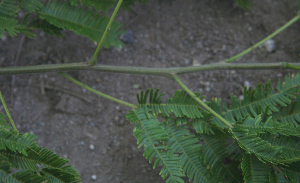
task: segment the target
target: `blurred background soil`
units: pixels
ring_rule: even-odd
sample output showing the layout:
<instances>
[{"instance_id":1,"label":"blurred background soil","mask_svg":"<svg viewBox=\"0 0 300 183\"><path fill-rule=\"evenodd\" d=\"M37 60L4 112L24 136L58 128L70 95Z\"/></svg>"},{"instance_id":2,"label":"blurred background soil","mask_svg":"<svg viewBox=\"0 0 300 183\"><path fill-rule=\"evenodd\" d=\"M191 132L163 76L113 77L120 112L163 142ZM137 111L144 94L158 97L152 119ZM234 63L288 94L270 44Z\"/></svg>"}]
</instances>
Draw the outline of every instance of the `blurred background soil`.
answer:
<instances>
[{"instance_id":1,"label":"blurred background soil","mask_svg":"<svg viewBox=\"0 0 300 183\"><path fill-rule=\"evenodd\" d=\"M22 132L31 132L37 135L39 145L50 149L64 157L69 159L82 176L82 182L117 183L164 182L158 174L160 170L154 169L143 156L143 149L137 149L136 138L132 135L133 127L125 117L129 108L100 97L70 82L56 73L37 73L33 74L8 75L0 76L0 87L18 129ZM135 66L159 68L180 67L215 63L235 55L251 46L273 32L294 17L297 12L297 0L251 0L252 10L245 11L236 6L233 0L151 0L145 5L136 3L129 11L121 10L116 19L124 24L124 30L132 31L136 42L127 44L123 49L102 49L97 63L109 65ZM26 38L21 46L19 62L15 62L22 36L8 37L0 41L0 67L80 62L87 61L93 53L96 47L94 43L87 38L64 30L62 39L39 32L34 40ZM297 72L289 70L233 71L211 71L180 75L183 82L191 89L196 92L201 92L209 100L213 97L218 97L229 104L231 94L241 97L244 86L256 86L259 82L266 83L270 78L274 87L278 78L282 78L287 74ZM73 71L68 73L76 79L97 90L131 103L137 103L136 93L149 88L159 88L165 93L164 100L172 96L179 87L175 82L166 78L154 76L106 73L87 71ZM276 49L270 53L264 47L258 48L235 62L242 63L299 62L300 54L300 22L298 21L273 39L276 44ZM0 111L4 112L2 105Z\"/></svg>"}]
</instances>

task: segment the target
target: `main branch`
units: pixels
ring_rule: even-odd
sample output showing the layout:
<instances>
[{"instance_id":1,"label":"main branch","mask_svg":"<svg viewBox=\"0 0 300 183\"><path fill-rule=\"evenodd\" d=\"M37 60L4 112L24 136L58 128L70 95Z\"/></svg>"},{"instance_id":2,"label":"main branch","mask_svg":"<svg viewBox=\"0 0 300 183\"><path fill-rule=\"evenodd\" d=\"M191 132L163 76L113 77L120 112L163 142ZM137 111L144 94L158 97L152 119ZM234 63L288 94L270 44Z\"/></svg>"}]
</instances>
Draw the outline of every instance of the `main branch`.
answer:
<instances>
[{"instance_id":1,"label":"main branch","mask_svg":"<svg viewBox=\"0 0 300 183\"><path fill-rule=\"evenodd\" d=\"M148 75L154 75L167 77L171 78L173 74L182 74L200 72L204 71L225 70L240 70L277 69L300 69L300 63L288 63L284 62L278 63L239 63L235 64L225 63L216 63L198 66L179 67L173 68L149 68L141 67L121 66L117 66L103 65L99 64L94 66L90 66L86 61L82 63L62 64L41 65L33 66L7 67L0 67L0 75L22 74L29 73L59 72L63 71L84 70L104 72L119 73L135 74Z\"/></svg>"}]
</instances>

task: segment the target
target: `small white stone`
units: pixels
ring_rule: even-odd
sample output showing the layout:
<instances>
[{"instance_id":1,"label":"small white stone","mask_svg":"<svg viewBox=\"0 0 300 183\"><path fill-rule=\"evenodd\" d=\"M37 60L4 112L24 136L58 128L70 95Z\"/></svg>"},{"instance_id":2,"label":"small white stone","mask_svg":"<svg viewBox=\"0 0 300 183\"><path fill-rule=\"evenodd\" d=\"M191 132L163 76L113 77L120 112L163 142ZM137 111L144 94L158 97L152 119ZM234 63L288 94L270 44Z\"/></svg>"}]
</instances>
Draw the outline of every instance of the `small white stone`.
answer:
<instances>
[{"instance_id":1,"label":"small white stone","mask_svg":"<svg viewBox=\"0 0 300 183\"><path fill-rule=\"evenodd\" d=\"M189 64L190 60L188 59L184 59L185 63L188 64Z\"/></svg>"},{"instance_id":2,"label":"small white stone","mask_svg":"<svg viewBox=\"0 0 300 183\"><path fill-rule=\"evenodd\" d=\"M275 41L271 39L267 40L264 44L265 47L268 52L271 52L275 51L276 47Z\"/></svg>"},{"instance_id":3,"label":"small white stone","mask_svg":"<svg viewBox=\"0 0 300 183\"><path fill-rule=\"evenodd\" d=\"M248 90L250 86L250 85L249 81L245 81L244 84L245 88L246 86Z\"/></svg>"},{"instance_id":4,"label":"small white stone","mask_svg":"<svg viewBox=\"0 0 300 183\"><path fill-rule=\"evenodd\" d=\"M91 176L92 180L97 180L97 176L95 175L93 175Z\"/></svg>"},{"instance_id":5,"label":"small white stone","mask_svg":"<svg viewBox=\"0 0 300 183\"><path fill-rule=\"evenodd\" d=\"M95 148L93 144L92 144L88 147L92 150L96 149Z\"/></svg>"},{"instance_id":6,"label":"small white stone","mask_svg":"<svg viewBox=\"0 0 300 183\"><path fill-rule=\"evenodd\" d=\"M201 65L199 61L197 60L193 60L193 66L200 66Z\"/></svg>"}]
</instances>

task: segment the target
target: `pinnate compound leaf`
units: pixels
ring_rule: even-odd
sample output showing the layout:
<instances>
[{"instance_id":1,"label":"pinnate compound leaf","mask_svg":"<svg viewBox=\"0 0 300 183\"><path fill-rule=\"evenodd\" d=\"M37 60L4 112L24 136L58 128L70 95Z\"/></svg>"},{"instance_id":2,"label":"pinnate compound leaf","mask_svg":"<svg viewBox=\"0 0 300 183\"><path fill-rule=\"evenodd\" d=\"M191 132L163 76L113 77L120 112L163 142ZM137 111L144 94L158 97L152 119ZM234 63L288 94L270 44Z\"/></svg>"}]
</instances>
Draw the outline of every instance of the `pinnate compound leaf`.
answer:
<instances>
[{"instance_id":1,"label":"pinnate compound leaf","mask_svg":"<svg viewBox=\"0 0 300 183\"><path fill-rule=\"evenodd\" d=\"M281 155L283 159L282 161L285 163L289 163L296 162L300 160L300 145L299 141L295 141L291 136L282 136L284 135L277 136L269 133L265 133L260 135L261 138L269 142L272 146L277 146L275 145L282 147L281 154Z\"/></svg>"},{"instance_id":2,"label":"pinnate compound leaf","mask_svg":"<svg viewBox=\"0 0 300 183\"><path fill-rule=\"evenodd\" d=\"M282 164L283 159L281 156L281 150L284 148L281 146L276 146L278 145L273 146L267 141L259 137L257 133L251 130L247 129L243 129L243 127L234 124L234 128L232 128L233 137L236 139L241 148L245 149L247 153L252 153L256 155L258 159L264 162L271 162L277 164L277 163L281 163Z\"/></svg>"},{"instance_id":3,"label":"pinnate compound leaf","mask_svg":"<svg viewBox=\"0 0 300 183\"><path fill-rule=\"evenodd\" d=\"M76 6L80 4L81 5L87 5L89 7L96 7L94 8L98 11L106 11L110 8L116 5L118 1L108 0L74 0L70 0L71 5L75 5ZM144 3L148 0L124 0L120 6L128 10L131 5L134 5L134 2L137 1L143 3Z\"/></svg>"},{"instance_id":4,"label":"pinnate compound leaf","mask_svg":"<svg viewBox=\"0 0 300 183\"><path fill-rule=\"evenodd\" d=\"M166 147L162 143L169 139L168 135L156 117L151 114L146 115L148 112L146 106L139 109L134 111L130 111L128 115L126 116L128 120L136 123L133 134L137 139L138 147L144 146L144 156L148 159L149 157L149 163L151 163L155 157L156 159L154 163L154 169L159 163L163 166L160 174L164 179L168 177L167 182L179 182L183 183L184 182L180 177L186 176L182 172L182 170L179 164L181 160L177 154L168 155L166 151L165 152Z\"/></svg>"},{"instance_id":5,"label":"pinnate compound leaf","mask_svg":"<svg viewBox=\"0 0 300 183\"><path fill-rule=\"evenodd\" d=\"M6 180L10 179L11 175L10 174L12 170L11 165L8 160L9 159L4 156L0 155L0 182L4 182Z\"/></svg>"},{"instance_id":6,"label":"pinnate compound leaf","mask_svg":"<svg viewBox=\"0 0 300 183\"><path fill-rule=\"evenodd\" d=\"M19 31L16 29L19 27L16 20L8 18L1 16L0 17L0 36L1 38L4 34L6 30L7 32L10 36L15 36Z\"/></svg>"},{"instance_id":7,"label":"pinnate compound leaf","mask_svg":"<svg viewBox=\"0 0 300 183\"><path fill-rule=\"evenodd\" d=\"M209 119L204 117L204 118L197 119L193 119L192 121L192 125L196 132L196 133L201 134L205 133L206 134L215 134L210 123Z\"/></svg>"},{"instance_id":8,"label":"pinnate compound leaf","mask_svg":"<svg viewBox=\"0 0 300 183\"><path fill-rule=\"evenodd\" d=\"M262 121L261 116L262 115L258 115L255 119L249 116L244 119L242 123L238 123L235 125L241 127L239 128L247 129L255 133L263 133L268 132L272 134L279 134L287 136L293 135L291 136L296 136L300 137L300 126L296 127L292 127L288 124L281 125L276 121L272 120L272 117L270 117L264 122Z\"/></svg>"},{"instance_id":9,"label":"pinnate compound leaf","mask_svg":"<svg viewBox=\"0 0 300 183\"><path fill-rule=\"evenodd\" d=\"M0 17L13 18L14 18L18 15L16 14L17 12L17 8L15 4L15 1L13 0L2 0L0 3Z\"/></svg>"},{"instance_id":10,"label":"pinnate compound leaf","mask_svg":"<svg viewBox=\"0 0 300 183\"><path fill-rule=\"evenodd\" d=\"M290 124L288 125L294 128L296 128L299 126L300 122L300 97L298 96L296 100L297 101L292 102L290 105L283 107L276 112L272 113L272 118L277 121L281 124Z\"/></svg>"},{"instance_id":11,"label":"pinnate compound leaf","mask_svg":"<svg viewBox=\"0 0 300 183\"><path fill-rule=\"evenodd\" d=\"M252 154L248 154L244 153L243 158L241 163L241 167L244 175L244 179L245 183L265 183L269 182L269 175L271 171L271 169L270 165L267 164L260 161L256 156Z\"/></svg>"},{"instance_id":12,"label":"pinnate compound leaf","mask_svg":"<svg viewBox=\"0 0 300 183\"><path fill-rule=\"evenodd\" d=\"M202 162L200 157L202 156L201 151L201 144L199 144L199 140L193 135L190 134L186 126L177 126L175 120L171 120L162 124L164 128L168 134L170 139L167 143L168 155L172 155L175 153L179 153L181 158L180 165L184 172L189 178L190 182L192 180L196 183L217 182L217 179L207 170L206 165Z\"/></svg>"},{"instance_id":13,"label":"pinnate compound leaf","mask_svg":"<svg viewBox=\"0 0 300 183\"><path fill-rule=\"evenodd\" d=\"M236 4L240 7L244 9L250 9L251 7L250 1L248 0L235 0Z\"/></svg>"},{"instance_id":14,"label":"pinnate compound leaf","mask_svg":"<svg viewBox=\"0 0 300 183\"><path fill-rule=\"evenodd\" d=\"M36 36L33 30L41 30L50 35L55 35L59 37L63 37L62 36L61 32L62 28L57 27L51 24L46 20L37 18L31 21L29 20L30 18L29 14L22 19L21 26L18 28L16 29L18 30L26 36L30 38L34 38Z\"/></svg>"},{"instance_id":15,"label":"pinnate compound leaf","mask_svg":"<svg viewBox=\"0 0 300 183\"><path fill-rule=\"evenodd\" d=\"M48 180L45 176L41 176L36 173L29 170L21 170L23 171L19 171L13 174L11 178L7 180L7 182L12 183L41 183Z\"/></svg>"},{"instance_id":16,"label":"pinnate compound leaf","mask_svg":"<svg viewBox=\"0 0 300 183\"><path fill-rule=\"evenodd\" d=\"M278 93L274 93L274 89L271 86L270 80L266 85L258 84L257 89L253 91L251 87L249 89L245 88L244 91L244 98L243 100L236 98L238 97L232 96L231 99L232 105L230 106L230 110L225 109L225 112L220 112L220 114L223 118L232 123L243 120L247 116L249 115L254 118L256 117L264 111L267 111L267 114L270 115L274 112L279 112L279 106L288 106L291 102L293 98L297 98L299 93L300 79L300 75L299 73L294 77L289 76L291 75L287 75L283 84L281 84L279 79L277 87ZM214 104L214 107L210 107L217 112L222 110L221 103L212 101L210 105ZM213 116L212 123L217 124L223 123L217 118Z\"/></svg>"},{"instance_id":17,"label":"pinnate compound leaf","mask_svg":"<svg viewBox=\"0 0 300 183\"><path fill-rule=\"evenodd\" d=\"M28 12L38 11L42 9L43 8L43 4L39 1L41 0L18 0L18 3L20 7L24 10Z\"/></svg>"},{"instance_id":18,"label":"pinnate compound leaf","mask_svg":"<svg viewBox=\"0 0 300 183\"><path fill-rule=\"evenodd\" d=\"M0 129L3 129L1 128L5 129L12 130L12 128L13 127L9 126L9 122L5 119L7 119L7 116L2 113L0 113Z\"/></svg>"},{"instance_id":19,"label":"pinnate compound leaf","mask_svg":"<svg viewBox=\"0 0 300 183\"><path fill-rule=\"evenodd\" d=\"M203 141L204 145L203 145L201 158L207 166L207 170L208 168L212 174L220 180L226 181L224 180L230 180L230 182L240 182L241 180L241 175L235 173L238 169L229 165L226 165L223 163L228 156L229 156L229 152L227 150L227 145L226 141L227 137L223 135L219 135L222 133L220 132L219 132L215 135L211 135L203 134L199 135Z\"/></svg>"},{"instance_id":20,"label":"pinnate compound leaf","mask_svg":"<svg viewBox=\"0 0 300 183\"><path fill-rule=\"evenodd\" d=\"M14 152L17 152L27 155L27 153L26 149L36 142L33 141L35 141L37 137L34 135L30 133L26 133L20 136L19 133L10 131L5 129L0 129L0 150L4 150L8 149Z\"/></svg>"},{"instance_id":21,"label":"pinnate compound leaf","mask_svg":"<svg viewBox=\"0 0 300 183\"><path fill-rule=\"evenodd\" d=\"M88 36L90 39L99 43L106 27L109 21L109 18L99 13L95 13L90 10L86 10L85 8L72 6L68 3L63 3L59 1L49 1L45 8L39 12L38 11L38 16L43 19L45 19L52 24L63 29L67 29L71 30L80 35ZM120 31L121 26L122 25L114 21L111 26L103 45L106 48L113 46L117 48L124 45L118 38L123 32Z\"/></svg>"},{"instance_id":22,"label":"pinnate compound leaf","mask_svg":"<svg viewBox=\"0 0 300 183\"><path fill-rule=\"evenodd\" d=\"M204 111L201 107L201 105L196 101L188 94L185 91L179 90L176 91L173 97L168 99L164 105L163 103L162 105L160 97L164 94L162 94L158 96L158 91L157 89L155 93L153 93L153 89L149 89L145 91L145 95L143 91L142 90L141 95L137 95L140 106L146 106L150 110L153 115L156 115L161 114L169 118L172 112L175 116L180 118L185 117L191 118L193 119L203 117L202 111L203 112ZM201 93L196 93L196 96L199 97ZM148 95L149 97L149 103L147 103ZM206 97L200 97L201 100L205 98Z\"/></svg>"},{"instance_id":23,"label":"pinnate compound leaf","mask_svg":"<svg viewBox=\"0 0 300 183\"><path fill-rule=\"evenodd\" d=\"M289 181L290 179L290 182L295 183L296 183L300 182L300 166L299 162L297 162L289 164L289 166L279 166L279 167L283 172L285 176Z\"/></svg>"},{"instance_id":24,"label":"pinnate compound leaf","mask_svg":"<svg viewBox=\"0 0 300 183\"><path fill-rule=\"evenodd\" d=\"M78 182L80 179L80 175L76 172L78 174L74 174L70 172L63 169L57 168L44 168L41 170L51 182L62 183L69 183Z\"/></svg>"},{"instance_id":25,"label":"pinnate compound leaf","mask_svg":"<svg viewBox=\"0 0 300 183\"><path fill-rule=\"evenodd\" d=\"M270 183L290 183L289 179L287 179L283 173L275 173L273 170L270 174L270 175L269 179Z\"/></svg>"},{"instance_id":26,"label":"pinnate compound leaf","mask_svg":"<svg viewBox=\"0 0 300 183\"><path fill-rule=\"evenodd\" d=\"M33 171L37 171L38 169L36 165L42 165L46 167L56 168L60 168L68 162L68 160L60 157L52 151L45 149L42 148L36 145L33 146L27 149L27 156L24 155L16 152L13 152L9 150L2 150L1 149L0 154L7 157L12 164L14 168L19 169L28 169Z\"/></svg>"}]
</instances>

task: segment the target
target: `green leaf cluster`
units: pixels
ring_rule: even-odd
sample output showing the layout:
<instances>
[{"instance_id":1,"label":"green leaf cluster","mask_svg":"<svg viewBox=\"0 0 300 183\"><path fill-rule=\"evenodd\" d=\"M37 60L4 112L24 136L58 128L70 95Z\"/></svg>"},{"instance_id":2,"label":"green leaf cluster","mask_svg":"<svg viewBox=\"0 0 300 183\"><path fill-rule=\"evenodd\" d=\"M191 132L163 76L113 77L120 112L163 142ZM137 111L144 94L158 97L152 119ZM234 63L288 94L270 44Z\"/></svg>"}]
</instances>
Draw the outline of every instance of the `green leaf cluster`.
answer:
<instances>
[{"instance_id":1,"label":"green leaf cluster","mask_svg":"<svg viewBox=\"0 0 300 183\"><path fill-rule=\"evenodd\" d=\"M248 0L235 0L236 4L240 7L246 10L246 9L250 9L251 7L250 1Z\"/></svg>"},{"instance_id":2,"label":"green leaf cluster","mask_svg":"<svg viewBox=\"0 0 300 183\"><path fill-rule=\"evenodd\" d=\"M137 139L138 148L144 146L144 155L150 162L154 162L154 169L158 164L162 165L161 176L168 182L183 182L182 177L187 176L190 181L202 183L209 182L272 182L276 183L287 182L296 183L300 181L300 171L299 167L300 155L300 99L299 95L300 73L294 77L287 75L283 83L278 80L277 93L271 86L271 81L264 85L259 83L256 89L244 88L244 99L239 99L235 96L231 96L231 104L229 108L219 99L214 98L206 104L226 120L232 124L232 128L226 127L214 116L203 108L189 95L184 91L177 91L172 98L167 99L164 104L158 90L149 89L138 94L139 109L129 112L127 117L131 122L135 122L134 135ZM202 100L206 97L198 93L194 94Z\"/></svg>"},{"instance_id":3,"label":"green leaf cluster","mask_svg":"<svg viewBox=\"0 0 300 183\"><path fill-rule=\"evenodd\" d=\"M52 151L48 150L37 145L36 140L36 136L30 133L21 134L8 125L5 114L0 113L0 182L15 183L43 183L47 182L56 183L67 183L80 182L80 176L76 169L70 165L66 165L68 160L60 157Z\"/></svg>"},{"instance_id":4,"label":"green leaf cluster","mask_svg":"<svg viewBox=\"0 0 300 183\"><path fill-rule=\"evenodd\" d=\"M48 0L45 4L40 0L0 0L0 37L4 36L4 33L7 32L9 36L14 36L18 33L22 33L29 38L33 38L36 36L35 31L39 30L51 35L62 36L61 30L70 30L80 35L86 36L95 42L99 43L101 38L104 33L106 26L110 18L104 15L103 11L107 12L108 9L116 5L117 1L113 0L106 0L102 1L94 0L72 0L68 1ZM111 26L103 45L106 49L111 46L118 48L124 44L119 40L119 36L124 32L120 30L122 26L119 22L114 21ZM136 0L126 0L122 3L122 7L128 9ZM24 17L18 18L18 13L22 14L26 13ZM146 0L138 0L142 3L146 2Z\"/></svg>"}]
</instances>

